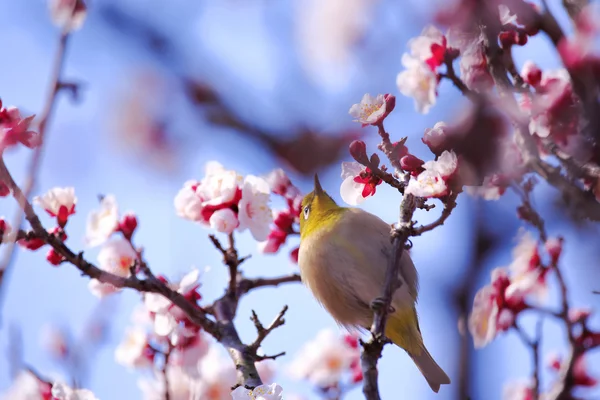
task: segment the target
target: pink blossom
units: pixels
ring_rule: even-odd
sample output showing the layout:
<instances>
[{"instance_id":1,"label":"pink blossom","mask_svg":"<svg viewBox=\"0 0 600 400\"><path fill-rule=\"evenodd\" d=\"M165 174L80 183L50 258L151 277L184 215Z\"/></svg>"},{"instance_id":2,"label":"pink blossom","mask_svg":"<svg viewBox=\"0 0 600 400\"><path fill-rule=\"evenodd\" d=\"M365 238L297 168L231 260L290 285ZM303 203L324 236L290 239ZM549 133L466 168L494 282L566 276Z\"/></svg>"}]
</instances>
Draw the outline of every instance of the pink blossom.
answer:
<instances>
[{"instance_id":1,"label":"pink blossom","mask_svg":"<svg viewBox=\"0 0 600 400\"><path fill-rule=\"evenodd\" d=\"M410 55L420 61L428 65L433 72L439 66L443 64L446 50L446 38L439 29L434 26L430 25L425 27L419 36L410 40L408 43L410 50Z\"/></svg>"},{"instance_id":2,"label":"pink blossom","mask_svg":"<svg viewBox=\"0 0 600 400\"><path fill-rule=\"evenodd\" d=\"M370 169L366 168L355 162L342 162L342 171L341 176L343 181L340 187L340 194L344 202L354 206L363 202L366 198L375 194L376 192L376 187L382 183L381 179L373 175Z\"/></svg>"},{"instance_id":3,"label":"pink blossom","mask_svg":"<svg viewBox=\"0 0 600 400\"><path fill-rule=\"evenodd\" d=\"M93 247L105 243L118 228L119 222L119 216L118 205L114 196L109 194L103 197L100 201L100 209L90 212L87 220L85 240L86 245Z\"/></svg>"},{"instance_id":4,"label":"pink blossom","mask_svg":"<svg viewBox=\"0 0 600 400\"><path fill-rule=\"evenodd\" d=\"M411 154L407 154L400 159L400 164L403 170L410 173L414 176L418 176L422 172L424 171L423 165L424 161Z\"/></svg>"},{"instance_id":5,"label":"pink blossom","mask_svg":"<svg viewBox=\"0 0 600 400\"><path fill-rule=\"evenodd\" d=\"M435 161L428 161L423 164L424 171L412 178L406 188L405 193L409 193L415 196L428 198L435 197L440 197L446 195L448 191L447 181L453 176L457 169L458 161L455 153L451 151L444 151L440 157Z\"/></svg>"},{"instance_id":6,"label":"pink blossom","mask_svg":"<svg viewBox=\"0 0 600 400\"><path fill-rule=\"evenodd\" d=\"M39 134L33 131L29 130L30 125L34 118L33 116L22 118L19 110L15 107L3 108L1 99L0 102L0 153L5 149L20 143L30 148L36 148L41 142L41 138Z\"/></svg>"},{"instance_id":7,"label":"pink blossom","mask_svg":"<svg viewBox=\"0 0 600 400\"><path fill-rule=\"evenodd\" d=\"M187 317L179 307L174 306L172 302L160 294L156 293L146 293L144 296L144 302L148 311L152 313L153 318L154 332L160 336L167 336L173 333L181 322L187 321ZM200 285L199 281L200 273L199 269L194 269L183 276L179 282L167 284L172 290L176 291L191 300L195 301L199 299L199 294L196 292ZM188 333L185 330L178 333Z\"/></svg>"},{"instance_id":8,"label":"pink blossom","mask_svg":"<svg viewBox=\"0 0 600 400\"><path fill-rule=\"evenodd\" d=\"M437 197L441 197L447 194L448 188L443 178L436 172L429 170L425 170L415 178L411 178L405 190L405 194L411 194L418 197L432 198Z\"/></svg>"},{"instance_id":9,"label":"pink blossom","mask_svg":"<svg viewBox=\"0 0 600 400\"><path fill-rule=\"evenodd\" d=\"M315 339L305 344L296 356L288 368L289 373L297 379L305 379L320 388L325 388L336 384L344 374L350 371L350 367L360 358L360 349L348 344L344 337L330 329L326 329L319 332Z\"/></svg>"},{"instance_id":10,"label":"pink blossom","mask_svg":"<svg viewBox=\"0 0 600 400\"><path fill-rule=\"evenodd\" d=\"M69 216L75 213L75 206L77 202L77 198L75 195L73 187L64 187L66 188L55 187L47 192L43 195L34 197L33 203L45 209L48 214L53 217L56 217L58 224L63 228L66 224Z\"/></svg>"},{"instance_id":11,"label":"pink blossom","mask_svg":"<svg viewBox=\"0 0 600 400\"><path fill-rule=\"evenodd\" d=\"M493 200L497 200L506 192L506 187L497 185L494 184L494 177L485 177L481 186L465 186L466 192L474 196L478 196L488 201Z\"/></svg>"},{"instance_id":12,"label":"pink blossom","mask_svg":"<svg viewBox=\"0 0 600 400\"><path fill-rule=\"evenodd\" d=\"M273 193L287 198L294 198L299 195L299 190L292 184L290 179L283 169L275 169L268 174L265 178L270 188Z\"/></svg>"},{"instance_id":13,"label":"pink blossom","mask_svg":"<svg viewBox=\"0 0 600 400\"><path fill-rule=\"evenodd\" d=\"M419 112L425 115L436 102L437 96L437 92L438 78L435 72L425 63L405 53L402 58L402 64L406 69L398 74L396 81L399 90L404 96L411 97L415 100L415 109Z\"/></svg>"},{"instance_id":14,"label":"pink blossom","mask_svg":"<svg viewBox=\"0 0 600 400\"><path fill-rule=\"evenodd\" d=\"M519 293L509 294L507 290L511 283L505 268L497 268L492 271L492 280L490 285L485 286L478 291L475 297L471 314L470 313L468 324L470 333L473 337L475 348L482 348L491 342L500 332L505 331L511 327L517 314L525 308L523 300Z\"/></svg>"},{"instance_id":15,"label":"pink blossom","mask_svg":"<svg viewBox=\"0 0 600 400\"><path fill-rule=\"evenodd\" d=\"M239 203L239 230L242 232L248 228L255 240L260 241L266 240L270 231L269 226L273 219L272 212L269 205L270 199L270 191L268 183L262 178L250 175L245 178L242 190L242 197Z\"/></svg>"},{"instance_id":16,"label":"pink blossom","mask_svg":"<svg viewBox=\"0 0 600 400\"><path fill-rule=\"evenodd\" d=\"M52 390L51 384L40 380L34 374L27 370L21 370L14 378L10 387L3 393L1 398L4 400L47 400L52 399L51 388Z\"/></svg>"},{"instance_id":17,"label":"pink blossom","mask_svg":"<svg viewBox=\"0 0 600 400\"><path fill-rule=\"evenodd\" d=\"M521 296L533 295L542 300L546 298L548 289L546 281L547 269L542 267L539 253L537 241L533 239L530 233L526 233L521 236L518 244L513 250L513 261L509 267L511 274L511 283L506 292L509 296L518 292Z\"/></svg>"},{"instance_id":18,"label":"pink blossom","mask_svg":"<svg viewBox=\"0 0 600 400\"><path fill-rule=\"evenodd\" d=\"M427 128L424 133L422 140L429 148L435 155L440 155L445 149L446 142L448 138L447 131L448 127L446 123L442 121L435 124L432 128Z\"/></svg>"},{"instance_id":19,"label":"pink blossom","mask_svg":"<svg viewBox=\"0 0 600 400\"><path fill-rule=\"evenodd\" d=\"M209 220L210 227L216 231L228 234L232 233L239 225L239 222L236 213L232 210L228 208L218 210L213 213Z\"/></svg>"},{"instance_id":20,"label":"pink blossom","mask_svg":"<svg viewBox=\"0 0 600 400\"><path fill-rule=\"evenodd\" d=\"M352 105L348 113L355 118L354 122L360 122L363 127L370 125L376 125L382 122L395 106L395 97L388 94L379 94L374 98L368 93L363 96L363 97L360 103Z\"/></svg>"},{"instance_id":21,"label":"pink blossom","mask_svg":"<svg viewBox=\"0 0 600 400\"><path fill-rule=\"evenodd\" d=\"M127 277L131 274L130 270L137 258L137 254L129 242L123 239L114 239L105 243L98 254L98 267L103 270L112 274L122 277ZM93 294L99 297L103 297L110 294L121 290L110 284L100 282L93 278L88 285Z\"/></svg>"},{"instance_id":22,"label":"pink blossom","mask_svg":"<svg viewBox=\"0 0 600 400\"><path fill-rule=\"evenodd\" d=\"M176 351L173 353L171 361L174 365L180 366L190 377L199 377L199 372L198 364L203 357L208 353L210 346L210 340L208 336L201 331L199 331L196 335L189 337L182 336L183 340L179 340L176 344Z\"/></svg>"},{"instance_id":23,"label":"pink blossom","mask_svg":"<svg viewBox=\"0 0 600 400\"><path fill-rule=\"evenodd\" d=\"M115 358L116 362L127 367L132 368L148 367L152 365L154 357L154 352L151 348L148 342L148 336L146 332L138 327L133 329L129 329L125 334L124 340L118 345L115 351Z\"/></svg>"},{"instance_id":24,"label":"pink blossom","mask_svg":"<svg viewBox=\"0 0 600 400\"><path fill-rule=\"evenodd\" d=\"M448 46L460 50L460 60L459 65L461 78L468 88L477 91L483 91L493 86L493 80L487 68L487 63L482 44L483 40L483 35L479 32L465 32L459 27L452 26L447 32Z\"/></svg>"},{"instance_id":25,"label":"pink blossom","mask_svg":"<svg viewBox=\"0 0 600 400\"><path fill-rule=\"evenodd\" d=\"M85 19L87 12L87 8L83 0L50 0L49 5L52 22L57 26L66 31L72 31L80 29Z\"/></svg>"}]
</instances>

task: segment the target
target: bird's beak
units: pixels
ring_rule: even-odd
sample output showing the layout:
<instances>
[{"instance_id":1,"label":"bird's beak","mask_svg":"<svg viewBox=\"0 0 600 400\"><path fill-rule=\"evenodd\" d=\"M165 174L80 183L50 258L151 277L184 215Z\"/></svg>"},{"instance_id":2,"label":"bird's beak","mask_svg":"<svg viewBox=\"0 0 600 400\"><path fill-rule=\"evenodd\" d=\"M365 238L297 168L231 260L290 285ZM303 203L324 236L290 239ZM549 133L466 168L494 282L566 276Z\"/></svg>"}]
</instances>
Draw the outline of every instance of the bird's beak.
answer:
<instances>
[{"instance_id":1,"label":"bird's beak","mask_svg":"<svg viewBox=\"0 0 600 400\"><path fill-rule=\"evenodd\" d=\"M314 181L314 190L315 194L320 195L320 194L324 193L324 191L321 185L317 174L315 172Z\"/></svg>"}]
</instances>

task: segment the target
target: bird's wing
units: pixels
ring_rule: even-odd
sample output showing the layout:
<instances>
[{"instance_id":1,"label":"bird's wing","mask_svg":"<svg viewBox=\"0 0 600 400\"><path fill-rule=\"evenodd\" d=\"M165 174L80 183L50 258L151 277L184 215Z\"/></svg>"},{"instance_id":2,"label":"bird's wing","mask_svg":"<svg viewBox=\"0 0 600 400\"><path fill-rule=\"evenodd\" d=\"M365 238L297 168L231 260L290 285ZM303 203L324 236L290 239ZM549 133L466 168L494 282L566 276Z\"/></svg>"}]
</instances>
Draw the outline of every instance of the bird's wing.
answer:
<instances>
[{"instance_id":1,"label":"bird's wing","mask_svg":"<svg viewBox=\"0 0 600 400\"><path fill-rule=\"evenodd\" d=\"M390 226L378 217L360 209L350 209L340 224L340 232L344 233L338 237L342 236L348 247L354 247L353 254L357 257L362 258L361 263L367 264L369 273L365 274L370 290L364 292L371 298L362 298L368 305L373 299L381 294L392 246L390 236ZM411 304L416 301L418 289L418 277L416 269L406 250L401 257L400 277L403 284L394 296L394 303L399 302L404 305L409 299Z\"/></svg>"}]
</instances>

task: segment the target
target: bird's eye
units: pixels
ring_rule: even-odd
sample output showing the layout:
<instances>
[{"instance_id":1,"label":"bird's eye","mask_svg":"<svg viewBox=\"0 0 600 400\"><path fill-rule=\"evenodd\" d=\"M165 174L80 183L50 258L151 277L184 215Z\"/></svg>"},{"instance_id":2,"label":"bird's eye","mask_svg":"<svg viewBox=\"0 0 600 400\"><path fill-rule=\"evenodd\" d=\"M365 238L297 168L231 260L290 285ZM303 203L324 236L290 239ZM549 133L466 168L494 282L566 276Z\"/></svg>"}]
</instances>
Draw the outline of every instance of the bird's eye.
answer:
<instances>
[{"instance_id":1,"label":"bird's eye","mask_svg":"<svg viewBox=\"0 0 600 400\"><path fill-rule=\"evenodd\" d=\"M308 219L310 211L310 210L309 206L306 206L303 211L304 213L304 218L305 220Z\"/></svg>"}]
</instances>

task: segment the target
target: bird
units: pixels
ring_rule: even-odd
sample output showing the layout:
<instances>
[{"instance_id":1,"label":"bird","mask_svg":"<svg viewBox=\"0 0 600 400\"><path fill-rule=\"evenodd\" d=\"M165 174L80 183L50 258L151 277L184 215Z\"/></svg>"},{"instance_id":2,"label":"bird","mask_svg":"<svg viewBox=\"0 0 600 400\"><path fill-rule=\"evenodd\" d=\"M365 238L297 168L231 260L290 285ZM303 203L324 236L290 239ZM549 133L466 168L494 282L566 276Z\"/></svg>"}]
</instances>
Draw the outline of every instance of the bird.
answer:
<instances>
[{"instance_id":1,"label":"bird","mask_svg":"<svg viewBox=\"0 0 600 400\"><path fill-rule=\"evenodd\" d=\"M314 179L314 190L303 198L300 213L300 240L298 263L302 282L307 286L317 300L335 320L339 325L348 329L368 330L373 322L372 301L379 297L383 287L389 258L392 251L392 243L390 235L390 225L375 215L358 208L340 207L322 187L316 173ZM433 358L425 346L420 331L416 306L418 291L418 273L407 251L403 250L400 272L401 285L394 293L391 304L392 310L389 315L384 333L387 338L408 353L433 391L438 393L441 385L450 384L449 377Z\"/></svg>"}]
</instances>

